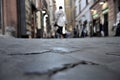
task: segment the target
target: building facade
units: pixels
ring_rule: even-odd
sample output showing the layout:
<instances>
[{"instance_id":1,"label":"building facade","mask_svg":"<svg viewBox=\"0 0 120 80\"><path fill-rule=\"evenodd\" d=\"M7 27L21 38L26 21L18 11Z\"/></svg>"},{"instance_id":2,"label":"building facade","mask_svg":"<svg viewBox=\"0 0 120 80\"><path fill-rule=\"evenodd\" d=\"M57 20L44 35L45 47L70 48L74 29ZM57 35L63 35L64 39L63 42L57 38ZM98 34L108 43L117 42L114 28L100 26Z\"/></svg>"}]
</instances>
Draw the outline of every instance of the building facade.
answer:
<instances>
[{"instance_id":1,"label":"building facade","mask_svg":"<svg viewBox=\"0 0 120 80\"><path fill-rule=\"evenodd\" d=\"M76 0L64 0L65 10L66 15L67 23L66 29L71 32L73 32L73 29L75 25L74 21L75 23L75 3L74 5L75 1Z\"/></svg>"},{"instance_id":2,"label":"building facade","mask_svg":"<svg viewBox=\"0 0 120 80\"><path fill-rule=\"evenodd\" d=\"M11 0L13 1L5 0L0 0L0 20L1 18L0 23L0 33L4 35L7 35L17 37L26 37L28 32L28 27L30 30L31 25L30 27L31 23L31 12L32 14L31 2L28 0Z\"/></svg>"},{"instance_id":3,"label":"building facade","mask_svg":"<svg viewBox=\"0 0 120 80\"><path fill-rule=\"evenodd\" d=\"M114 36L115 32L113 30L112 32L113 25L115 22L115 5L116 7L114 0L96 0L93 5L92 7L91 5L91 10L92 16L93 20L92 18L93 26L97 27L95 28L99 30L98 31L100 30L100 26L98 26L96 25L102 24L104 33L104 36Z\"/></svg>"},{"instance_id":4,"label":"building facade","mask_svg":"<svg viewBox=\"0 0 120 80\"><path fill-rule=\"evenodd\" d=\"M42 0L43 5L42 9L43 19L43 38L45 38L49 37L50 27L50 21L49 18L50 20L49 15L49 10L48 12L49 6L49 0Z\"/></svg>"},{"instance_id":5,"label":"building facade","mask_svg":"<svg viewBox=\"0 0 120 80\"><path fill-rule=\"evenodd\" d=\"M48 8L48 0L11 0L13 1L5 0L0 0L0 34L5 35L6 35L22 38L32 38L43 37L44 24L46 23L48 25L45 27L48 28L47 30L50 28L48 27L47 26L50 24ZM48 17L46 17L45 23L44 20L45 15L48 15ZM45 13L42 12L45 11Z\"/></svg>"},{"instance_id":6,"label":"building facade","mask_svg":"<svg viewBox=\"0 0 120 80\"><path fill-rule=\"evenodd\" d=\"M36 23L35 32L36 38L40 38L47 37L47 27L45 26L47 23L47 17L50 17L48 16L46 17L45 15L48 15L48 10L47 12L48 4L48 2L46 2L50 0L45 1L47 0L36 0L36 5L37 11L35 12L36 14Z\"/></svg>"},{"instance_id":7,"label":"building facade","mask_svg":"<svg viewBox=\"0 0 120 80\"><path fill-rule=\"evenodd\" d=\"M17 4L16 0L9 1L7 0L1 0L1 6L0 4L1 8L1 22L0 20L2 27L1 25L2 34L13 36L15 36L16 38L17 34L17 23L18 25L17 20L17 6L16 2Z\"/></svg>"},{"instance_id":8,"label":"building facade","mask_svg":"<svg viewBox=\"0 0 120 80\"><path fill-rule=\"evenodd\" d=\"M119 4L119 0L76 0L75 5L76 18L75 23L80 37L82 35L82 31L85 30L87 31L87 35L90 36L98 36L96 37L100 36L98 37L103 36L113 36L115 35L115 31L112 31L113 25L116 21L116 15L118 11L118 8L116 7L120 6Z\"/></svg>"},{"instance_id":9,"label":"building facade","mask_svg":"<svg viewBox=\"0 0 120 80\"><path fill-rule=\"evenodd\" d=\"M76 28L78 31L77 30L78 35L77 33L78 37L84 37L83 32L87 32L85 33L89 36L91 36L91 32L90 31L91 28L90 25L92 17L91 19L91 13L90 8L93 4L93 0L76 0L75 4L76 6Z\"/></svg>"},{"instance_id":10,"label":"building facade","mask_svg":"<svg viewBox=\"0 0 120 80\"><path fill-rule=\"evenodd\" d=\"M56 5L56 1L54 0L49 0L49 8L48 6L49 15L50 23L49 27L50 31L49 29L49 35L48 33L49 37L55 37L55 29L54 25L55 21L55 17Z\"/></svg>"},{"instance_id":11,"label":"building facade","mask_svg":"<svg viewBox=\"0 0 120 80\"><path fill-rule=\"evenodd\" d=\"M28 38L36 38L36 31L37 23L36 14L37 10L36 5L36 0L17 0L18 2L17 7L18 7L17 11L18 9L18 16L19 14L18 19L18 37L22 37L25 38L23 37Z\"/></svg>"},{"instance_id":12,"label":"building facade","mask_svg":"<svg viewBox=\"0 0 120 80\"><path fill-rule=\"evenodd\" d=\"M42 19L42 1L41 0L37 0L36 3L37 11L36 14L37 20L36 24L37 22L36 34L36 38L42 38L42 28L43 24Z\"/></svg>"}]
</instances>

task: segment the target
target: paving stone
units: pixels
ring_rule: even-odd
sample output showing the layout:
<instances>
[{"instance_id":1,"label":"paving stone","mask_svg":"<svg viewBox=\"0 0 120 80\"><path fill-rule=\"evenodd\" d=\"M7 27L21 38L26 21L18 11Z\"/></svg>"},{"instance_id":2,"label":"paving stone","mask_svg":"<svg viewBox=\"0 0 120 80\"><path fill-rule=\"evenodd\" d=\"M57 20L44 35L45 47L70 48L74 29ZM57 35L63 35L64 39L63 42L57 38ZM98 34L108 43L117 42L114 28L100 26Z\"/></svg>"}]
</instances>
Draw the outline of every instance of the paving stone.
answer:
<instances>
[{"instance_id":1,"label":"paving stone","mask_svg":"<svg viewBox=\"0 0 120 80\"><path fill-rule=\"evenodd\" d=\"M86 38L66 39L21 39L0 37L0 80L120 80L120 69L119 71L120 65L119 67L120 61L120 48L119 50L120 44L120 37L116 37L96 38Z\"/></svg>"},{"instance_id":2,"label":"paving stone","mask_svg":"<svg viewBox=\"0 0 120 80\"><path fill-rule=\"evenodd\" d=\"M62 72L60 72L55 75L50 79L53 80L120 80L120 77L118 76L119 75L114 73L108 69L104 68L101 66L97 66L93 65L95 66L91 65L81 65L79 66L78 66L69 70Z\"/></svg>"}]
</instances>

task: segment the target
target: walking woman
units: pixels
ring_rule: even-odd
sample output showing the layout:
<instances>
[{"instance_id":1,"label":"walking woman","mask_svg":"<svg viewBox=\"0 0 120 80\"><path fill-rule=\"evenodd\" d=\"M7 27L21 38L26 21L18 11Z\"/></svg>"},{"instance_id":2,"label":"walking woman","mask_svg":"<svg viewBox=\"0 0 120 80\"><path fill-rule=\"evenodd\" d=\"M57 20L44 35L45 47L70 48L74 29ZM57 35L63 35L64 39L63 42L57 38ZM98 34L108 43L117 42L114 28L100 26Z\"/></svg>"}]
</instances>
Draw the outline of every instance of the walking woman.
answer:
<instances>
[{"instance_id":1,"label":"walking woman","mask_svg":"<svg viewBox=\"0 0 120 80\"><path fill-rule=\"evenodd\" d=\"M66 23L66 19L65 14L61 5L59 8L59 11L55 13L55 24L57 24L58 28L57 32L60 36L60 38L63 38L63 27L64 27Z\"/></svg>"}]
</instances>

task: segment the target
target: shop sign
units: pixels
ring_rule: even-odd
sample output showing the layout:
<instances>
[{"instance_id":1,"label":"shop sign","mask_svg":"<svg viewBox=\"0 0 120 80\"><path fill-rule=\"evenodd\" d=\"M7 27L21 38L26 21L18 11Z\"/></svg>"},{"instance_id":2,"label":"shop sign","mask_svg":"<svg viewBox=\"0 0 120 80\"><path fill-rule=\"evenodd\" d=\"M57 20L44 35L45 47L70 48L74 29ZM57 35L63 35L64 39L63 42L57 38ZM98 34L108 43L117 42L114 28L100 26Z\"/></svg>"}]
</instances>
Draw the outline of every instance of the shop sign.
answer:
<instances>
[{"instance_id":1,"label":"shop sign","mask_svg":"<svg viewBox=\"0 0 120 80\"><path fill-rule=\"evenodd\" d=\"M94 17L93 18L95 19L100 16L97 14L96 14L92 16Z\"/></svg>"},{"instance_id":2,"label":"shop sign","mask_svg":"<svg viewBox=\"0 0 120 80\"><path fill-rule=\"evenodd\" d=\"M109 9L107 8L103 10L102 11L103 14L108 13Z\"/></svg>"}]
</instances>

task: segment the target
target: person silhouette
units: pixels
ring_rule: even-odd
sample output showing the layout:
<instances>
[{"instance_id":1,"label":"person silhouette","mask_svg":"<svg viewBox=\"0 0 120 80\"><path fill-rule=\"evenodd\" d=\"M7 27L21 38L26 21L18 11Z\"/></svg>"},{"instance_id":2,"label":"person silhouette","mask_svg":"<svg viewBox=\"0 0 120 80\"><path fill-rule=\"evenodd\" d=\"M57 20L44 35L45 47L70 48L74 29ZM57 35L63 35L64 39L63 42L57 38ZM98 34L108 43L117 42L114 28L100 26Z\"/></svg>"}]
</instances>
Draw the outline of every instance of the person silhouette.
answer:
<instances>
[{"instance_id":1,"label":"person silhouette","mask_svg":"<svg viewBox=\"0 0 120 80\"><path fill-rule=\"evenodd\" d=\"M64 27L66 23L66 19L65 14L63 10L63 7L61 6L59 6L59 12L58 10L55 14L55 23L57 24L58 28L57 33L61 34L60 35L60 38L64 37L63 36L63 27Z\"/></svg>"},{"instance_id":2,"label":"person silhouette","mask_svg":"<svg viewBox=\"0 0 120 80\"><path fill-rule=\"evenodd\" d=\"M120 5L118 8L117 18L116 23L116 32L115 36L120 36Z\"/></svg>"}]
</instances>

